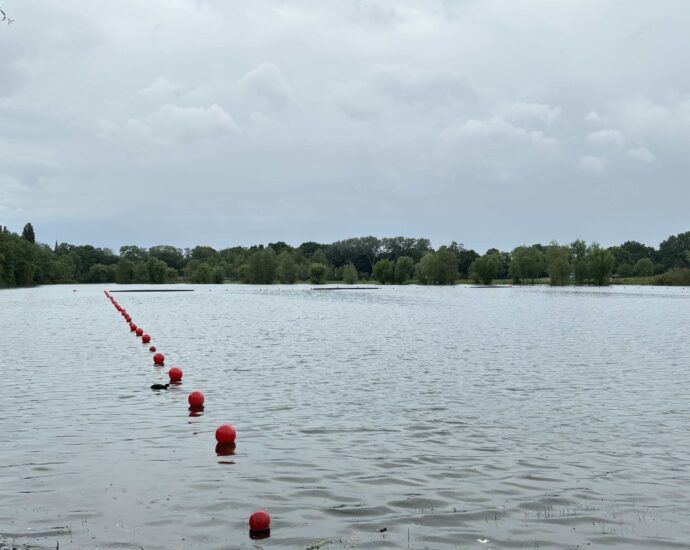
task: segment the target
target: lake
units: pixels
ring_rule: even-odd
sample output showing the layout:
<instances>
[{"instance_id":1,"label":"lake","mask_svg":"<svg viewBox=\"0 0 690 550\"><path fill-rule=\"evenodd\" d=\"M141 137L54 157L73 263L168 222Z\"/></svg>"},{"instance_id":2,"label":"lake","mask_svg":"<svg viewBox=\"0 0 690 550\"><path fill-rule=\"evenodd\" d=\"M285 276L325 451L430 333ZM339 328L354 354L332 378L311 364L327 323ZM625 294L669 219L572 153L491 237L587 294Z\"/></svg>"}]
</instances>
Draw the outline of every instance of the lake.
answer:
<instances>
[{"instance_id":1,"label":"lake","mask_svg":"<svg viewBox=\"0 0 690 550\"><path fill-rule=\"evenodd\" d=\"M150 351L132 333L102 292L118 286L72 285L0 291L0 370L3 414L0 418L0 543L52 548L260 548L687 548L690 540L690 289L653 287L557 288L386 287L367 291L314 292L307 286L190 286L195 292L112 294L166 356L166 367L154 367ZM214 430L225 421L235 425L238 435L234 455L216 455ZM247 518L258 507L272 515L271 538L259 540L249 538ZM184 369L183 383L165 392L152 392L150 384L167 381L167 369L175 364ZM206 408L200 416L189 416L187 394L196 388L205 392Z\"/></svg>"}]
</instances>

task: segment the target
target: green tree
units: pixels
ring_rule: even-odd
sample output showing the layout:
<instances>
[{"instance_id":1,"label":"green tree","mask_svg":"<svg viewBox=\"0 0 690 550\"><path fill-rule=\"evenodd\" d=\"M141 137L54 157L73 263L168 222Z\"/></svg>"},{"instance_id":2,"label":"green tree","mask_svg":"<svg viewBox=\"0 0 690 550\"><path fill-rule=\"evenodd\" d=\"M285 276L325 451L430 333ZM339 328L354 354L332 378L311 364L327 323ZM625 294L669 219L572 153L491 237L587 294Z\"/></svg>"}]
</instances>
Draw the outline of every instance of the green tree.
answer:
<instances>
[{"instance_id":1,"label":"green tree","mask_svg":"<svg viewBox=\"0 0 690 550\"><path fill-rule=\"evenodd\" d=\"M579 239L570 244L570 251L573 268L575 283L579 285L585 284L589 278L589 274L587 252L587 244L582 240Z\"/></svg>"},{"instance_id":2,"label":"green tree","mask_svg":"<svg viewBox=\"0 0 690 550\"><path fill-rule=\"evenodd\" d=\"M514 283L527 282L534 284L535 279L541 276L544 269L544 254L535 246L521 246L514 249L511 255L511 261L509 269L509 273Z\"/></svg>"},{"instance_id":3,"label":"green tree","mask_svg":"<svg viewBox=\"0 0 690 550\"><path fill-rule=\"evenodd\" d=\"M419 284L434 284L438 285L453 284L458 275L457 270L457 258L455 254L446 247L441 246L437 252L430 252L423 256L416 268L416 277Z\"/></svg>"},{"instance_id":4,"label":"green tree","mask_svg":"<svg viewBox=\"0 0 690 550\"><path fill-rule=\"evenodd\" d=\"M644 277L648 277L652 275L654 271L654 265L652 261L648 258L642 258L635 264L633 272L637 276Z\"/></svg>"},{"instance_id":5,"label":"green tree","mask_svg":"<svg viewBox=\"0 0 690 550\"><path fill-rule=\"evenodd\" d=\"M562 286L568 283L572 267L569 260L570 250L568 246L560 246L554 241L548 245L544 255L551 286Z\"/></svg>"},{"instance_id":6,"label":"green tree","mask_svg":"<svg viewBox=\"0 0 690 550\"><path fill-rule=\"evenodd\" d=\"M387 259L383 259L376 262L374 266L373 274L375 279L382 284L388 284L394 282L394 274L395 268L393 262Z\"/></svg>"},{"instance_id":7,"label":"green tree","mask_svg":"<svg viewBox=\"0 0 690 550\"><path fill-rule=\"evenodd\" d=\"M294 284L297 279L297 267L291 253L286 250L281 252L277 259L277 276L280 283L285 284Z\"/></svg>"},{"instance_id":8,"label":"green tree","mask_svg":"<svg viewBox=\"0 0 690 550\"><path fill-rule=\"evenodd\" d=\"M327 266L321 263L312 263L309 268L309 273L310 281L314 284L322 284L326 282L327 270L328 272Z\"/></svg>"},{"instance_id":9,"label":"green tree","mask_svg":"<svg viewBox=\"0 0 690 550\"><path fill-rule=\"evenodd\" d=\"M134 278L134 266L133 262L126 258L121 257L116 267L115 277L115 281L120 284L129 284L133 282Z\"/></svg>"},{"instance_id":10,"label":"green tree","mask_svg":"<svg viewBox=\"0 0 690 550\"><path fill-rule=\"evenodd\" d=\"M222 284L224 281L225 277L223 268L220 266L218 266L213 269L212 279L214 284Z\"/></svg>"},{"instance_id":11,"label":"green tree","mask_svg":"<svg viewBox=\"0 0 690 550\"><path fill-rule=\"evenodd\" d=\"M410 280L414 275L414 260L408 256L401 256L396 259L394 277L396 284L403 284Z\"/></svg>"},{"instance_id":12,"label":"green tree","mask_svg":"<svg viewBox=\"0 0 690 550\"><path fill-rule=\"evenodd\" d=\"M470 269L471 278L476 282L486 285L491 285L493 281L497 276L501 267L502 259L498 253L490 253L478 258L471 264Z\"/></svg>"},{"instance_id":13,"label":"green tree","mask_svg":"<svg viewBox=\"0 0 690 550\"><path fill-rule=\"evenodd\" d=\"M209 264L205 262L201 262L190 278L190 282L197 284L209 284L213 283L213 270Z\"/></svg>"},{"instance_id":14,"label":"green tree","mask_svg":"<svg viewBox=\"0 0 690 550\"><path fill-rule=\"evenodd\" d=\"M613 255L610 251L602 249L597 243L592 243L589 248L587 253L588 261L588 269L589 275L593 283L598 286L604 286L610 284L610 277L612 272L614 261Z\"/></svg>"},{"instance_id":15,"label":"green tree","mask_svg":"<svg viewBox=\"0 0 690 550\"><path fill-rule=\"evenodd\" d=\"M247 264L249 268L249 282L256 284L273 284L276 277L276 255L272 248L262 248L257 250L250 256Z\"/></svg>"},{"instance_id":16,"label":"green tree","mask_svg":"<svg viewBox=\"0 0 690 550\"><path fill-rule=\"evenodd\" d=\"M358 279L358 275L357 270L353 263L349 262L343 268L343 282L346 284L353 284L357 283Z\"/></svg>"},{"instance_id":17,"label":"green tree","mask_svg":"<svg viewBox=\"0 0 690 550\"><path fill-rule=\"evenodd\" d=\"M36 243L35 242L35 235L33 227L31 223L28 223L24 226L22 234L22 238L32 244Z\"/></svg>"},{"instance_id":18,"label":"green tree","mask_svg":"<svg viewBox=\"0 0 690 550\"><path fill-rule=\"evenodd\" d=\"M114 271L108 268L110 267L102 264L95 264L90 267L89 274L89 282L95 283L99 283L112 282L114 277Z\"/></svg>"}]
</instances>

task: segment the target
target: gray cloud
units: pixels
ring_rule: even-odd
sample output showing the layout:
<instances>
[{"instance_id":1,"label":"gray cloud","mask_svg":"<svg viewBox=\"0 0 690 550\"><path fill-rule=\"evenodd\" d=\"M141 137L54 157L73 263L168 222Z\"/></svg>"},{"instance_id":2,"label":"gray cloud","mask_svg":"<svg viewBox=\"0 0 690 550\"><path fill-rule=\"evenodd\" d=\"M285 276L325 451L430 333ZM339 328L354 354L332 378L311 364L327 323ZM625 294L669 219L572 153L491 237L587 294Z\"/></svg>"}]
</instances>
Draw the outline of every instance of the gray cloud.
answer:
<instances>
[{"instance_id":1,"label":"gray cloud","mask_svg":"<svg viewBox=\"0 0 690 550\"><path fill-rule=\"evenodd\" d=\"M477 248L581 237L611 244L631 237L654 244L669 233L688 229L685 208L690 196L685 175L690 167L690 77L685 35L690 22L690 6L682 0L670 0L662 6L639 0L625 5L609 2L497 1L346 0L333 2L259 0L249 3L214 0L124 0L115 5L64 0L59 3L5 1L17 23L0 29L0 219L15 230L32 220L41 239L86 242L116 247L125 242L226 245L274 240L329 240L362 234L429 236L437 244L455 239ZM650 211L658 215L642 227L638 221ZM616 216L606 205L619 205Z\"/></svg>"}]
</instances>

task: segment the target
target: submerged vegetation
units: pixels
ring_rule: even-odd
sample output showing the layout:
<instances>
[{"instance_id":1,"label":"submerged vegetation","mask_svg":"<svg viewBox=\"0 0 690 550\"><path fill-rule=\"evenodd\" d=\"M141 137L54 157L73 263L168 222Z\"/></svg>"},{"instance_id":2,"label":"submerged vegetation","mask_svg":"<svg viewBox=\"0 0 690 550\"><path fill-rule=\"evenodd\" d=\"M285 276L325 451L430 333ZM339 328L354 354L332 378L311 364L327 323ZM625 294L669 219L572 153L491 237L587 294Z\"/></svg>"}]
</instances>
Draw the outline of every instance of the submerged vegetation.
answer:
<instances>
[{"instance_id":1,"label":"submerged vegetation","mask_svg":"<svg viewBox=\"0 0 690 550\"><path fill-rule=\"evenodd\" d=\"M497 280L511 280L513 284L547 283L556 286L571 284L607 285L612 283L674 285L690 285L690 231L672 236L660 243L658 249L633 241L607 248L577 240L568 245L558 243L522 245L509 252L492 248L482 255L456 242L433 249L429 239L398 237L380 239L372 236L348 239L329 244L306 242L296 247L280 242L248 247L232 247L219 250L206 246L184 249L163 245L146 248L130 245L122 246L117 254L110 249L56 242L53 247L37 243L33 226L29 222L20 235L0 226L0 287L16 287L58 283L173 283L181 281L204 284L222 283L228 281L250 284L291 284L301 282L320 284L330 281L352 284L363 281L372 281L382 284L403 284L412 282L428 285L446 285L468 280L488 286Z\"/></svg>"}]
</instances>

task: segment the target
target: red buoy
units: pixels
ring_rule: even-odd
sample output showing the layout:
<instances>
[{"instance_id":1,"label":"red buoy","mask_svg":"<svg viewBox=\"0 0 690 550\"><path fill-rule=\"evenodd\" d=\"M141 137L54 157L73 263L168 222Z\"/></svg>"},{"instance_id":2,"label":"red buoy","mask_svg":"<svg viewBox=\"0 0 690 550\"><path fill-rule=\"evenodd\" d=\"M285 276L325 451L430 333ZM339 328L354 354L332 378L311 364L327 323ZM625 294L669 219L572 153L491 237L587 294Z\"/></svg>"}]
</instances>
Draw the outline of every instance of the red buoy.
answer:
<instances>
[{"instance_id":1,"label":"red buoy","mask_svg":"<svg viewBox=\"0 0 690 550\"><path fill-rule=\"evenodd\" d=\"M137 330L137 326L133 323L130 323L130 329L133 333L134 332Z\"/></svg>"},{"instance_id":2,"label":"red buoy","mask_svg":"<svg viewBox=\"0 0 690 550\"><path fill-rule=\"evenodd\" d=\"M223 444L230 444L235 442L236 436L236 430L232 425L228 424L223 424L216 430L215 435L217 442Z\"/></svg>"},{"instance_id":3,"label":"red buoy","mask_svg":"<svg viewBox=\"0 0 690 550\"><path fill-rule=\"evenodd\" d=\"M178 382L182 380L183 373L181 369L178 367L173 367L168 372L171 382Z\"/></svg>"},{"instance_id":4,"label":"red buoy","mask_svg":"<svg viewBox=\"0 0 690 550\"><path fill-rule=\"evenodd\" d=\"M270 516L267 511L261 510L257 510L250 516L249 521L250 531L267 531L270 527Z\"/></svg>"},{"instance_id":5,"label":"red buoy","mask_svg":"<svg viewBox=\"0 0 690 550\"><path fill-rule=\"evenodd\" d=\"M151 346L149 349L150 352L154 352L156 351L156 347L155 346Z\"/></svg>"},{"instance_id":6,"label":"red buoy","mask_svg":"<svg viewBox=\"0 0 690 550\"><path fill-rule=\"evenodd\" d=\"M164 363L164 355L160 353L158 353L154 355L153 359L155 364L158 365L163 365Z\"/></svg>"},{"instance_id":7,"label":"red buoy","mask_svg":"<svg viewBox=\"0 0 690 550\"><path fill-rule=\"evenodd\" d=\"M203 394L201 391L195 390L188 395L188 400L190 407L194 409L203 407L205 399Z\"/></svg>"},{"instance_id":8,"label":"red buoy","mask_svg":"<svg viewBox=\"0 0 690 550\"><path fill-rule=\"evenodd\" d=\"M150 335L146 334L143 334L142 337L142 341L145 345L145 343L149 343L151 339Z\"/></svg>"},{"instance_id":9,"label":"red buoy","mask_svg":"<svg viewBox=\"0 0 690 550\"><path fill-rule=\"evenodd\" d=\"M142 336L144 332L142 328L140 327L136 329L136 335L138 336Z\"/></svg>"}]
</instances>

